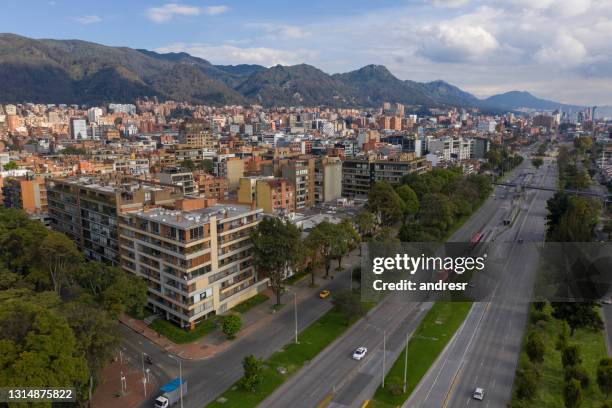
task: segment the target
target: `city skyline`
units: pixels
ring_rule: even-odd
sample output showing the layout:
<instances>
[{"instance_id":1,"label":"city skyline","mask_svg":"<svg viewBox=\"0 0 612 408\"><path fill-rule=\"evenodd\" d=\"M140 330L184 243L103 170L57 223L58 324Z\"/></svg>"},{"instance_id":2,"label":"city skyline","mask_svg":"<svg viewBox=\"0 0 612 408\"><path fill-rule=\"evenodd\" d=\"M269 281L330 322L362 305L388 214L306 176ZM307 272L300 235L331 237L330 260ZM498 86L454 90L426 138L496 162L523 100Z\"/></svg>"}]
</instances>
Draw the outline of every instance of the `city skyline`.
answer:
<instances>
[{"instance_id":1,"label":"city skyline","mask_svg":"<svg viewBox=\"0 0 612 408\"><path fill-rule=\"evenodd\" d=\"M526 90L541 97L565 103L588 105L610 105L609 93L612 88L609 78L612 74L609 47L604 41L606 29L612 24L612 6L603 1L589 0L557 1L553 0L489 2L462 0L405 1L378 1L375 7L363 1L326 4L318 1L293 6L289 14L280 2L270 1L254 5L238 1L131 2L119 6L117 2L84 5L71 1L54 1L35 4L27 2L8 4L0 20L5 31L37 38L75 38L109 45L151 49L160 52L186 52L218 64L254 63L266 66L306 63L316 66L329 73L346 72L371 63L386 65L398 78L425 81L443 79L481 97L512 90ZM24 18L31 23L24 29Z\"/></svg>"}]
</instances>

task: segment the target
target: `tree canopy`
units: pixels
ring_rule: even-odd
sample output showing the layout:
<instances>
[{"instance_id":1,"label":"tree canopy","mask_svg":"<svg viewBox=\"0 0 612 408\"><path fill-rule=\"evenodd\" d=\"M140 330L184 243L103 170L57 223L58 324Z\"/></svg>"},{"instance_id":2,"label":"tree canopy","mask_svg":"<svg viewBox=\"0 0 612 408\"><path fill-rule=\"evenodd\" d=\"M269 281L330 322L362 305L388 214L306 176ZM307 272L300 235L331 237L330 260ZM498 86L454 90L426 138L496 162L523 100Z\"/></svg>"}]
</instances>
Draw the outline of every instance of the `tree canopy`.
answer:
<instances>
[{"instance_id":1,"label":"tree canopy","mask_svg":"<svg viewBox=\"0 0 612 408\"><path fill-rule=\"evenodd\" d=\"M118 329L117 315L122 312L142 308L146 301L146 286L142 280L120 269L93 262L86 262L72 241L62 234L50 231L37 221L30 220L24 212L13 209L0 209L0 334L0 383L8 385L49 386L75 386L79 402L87 400L90 377L96 382L102 368L110 359L121 338Z\"/></svg>"}]
</instances>

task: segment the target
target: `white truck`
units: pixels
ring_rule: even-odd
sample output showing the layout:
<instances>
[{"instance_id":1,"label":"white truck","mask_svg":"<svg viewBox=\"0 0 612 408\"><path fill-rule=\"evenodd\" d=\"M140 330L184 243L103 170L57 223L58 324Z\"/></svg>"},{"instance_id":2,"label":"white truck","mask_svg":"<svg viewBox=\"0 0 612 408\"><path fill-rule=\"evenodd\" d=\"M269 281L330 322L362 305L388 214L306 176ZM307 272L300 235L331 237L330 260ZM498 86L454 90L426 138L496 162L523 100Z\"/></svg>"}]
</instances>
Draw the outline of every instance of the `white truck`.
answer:
<instances>
[{"instance_id":1,"label":"white truck","mask_svg":"<svg viewBox=\"0 0 612 408\"><path fill-rule=\"evenodd\" d=\"M180 401L181 397L181 388L182 390L182 397L184 398L187 393L187 381L183 379L181 384L181 379L176 378L160 388L161 395L155 400L155 408L166 408L170 407Z\"/></svg>"}]
</instances>

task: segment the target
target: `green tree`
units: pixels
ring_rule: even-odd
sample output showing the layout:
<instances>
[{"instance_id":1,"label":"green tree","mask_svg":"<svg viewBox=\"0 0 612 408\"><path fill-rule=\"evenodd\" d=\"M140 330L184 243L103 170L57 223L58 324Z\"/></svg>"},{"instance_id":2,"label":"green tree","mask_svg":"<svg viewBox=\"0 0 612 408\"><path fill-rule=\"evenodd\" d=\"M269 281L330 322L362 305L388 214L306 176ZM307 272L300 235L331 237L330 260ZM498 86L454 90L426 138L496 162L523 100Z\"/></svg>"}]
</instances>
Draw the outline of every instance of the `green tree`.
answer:
<instances>
[{"instance_id":1,"label":"green tree","mask_svg":"<svg viewBox=\"0 0 612 408\"><path fill-rule=\"evenodd\" d=\"M545 349L545 345L540 335L536 332L532 331L528 335L525 347L526 348L526 352L530 360L534 363L542 363L544 359Z\"/></svg>"},{"instance_id":2,"label":"green tree","mask_svg":"<svg viewBox=\"0 0 612 408\"><path fill-rule=\"evenodd\" d=\"M502 161L502 156L499 150L498 149L492 148L485 155L485 157L492 168L498 168Z\"/></svg>"},{"instance_id":3,"label":"green tree","mask_svg":"<svg viewBox=\"0 0 612 408\"><path fill-rule=\"evenodd\" d=\"M569 381L570 379L574 379L578 380L583 388L587 388L590 382L590 379L588 373L585 368L581 365L574 365L565 367L565 373L564 375L565 381Z\"/></svg>"},{"instance_id":4,"label":"green tree","mask_svg":"<svg viewBox=\"0 0 612 408\"><path fill-rule=\"evenodd\" d=\"M181 166L191 172L195 171L197 168L196 164L190 159L186 159L181 162Z\"/></svg>"},{"instance_id":5,"label":"green tree","mask_svg":"<svg viewBox=\"0 0 612 408\"><path fill-rule=\"evenodd\" d=\"M110 266L97 262L85 262L74 273L74 277L79 286L85 289L98 303L102 304L112 317L116 317L120 314L129 311L138 315L147 302L147 293L146 284L144 280L119 268Z\"/></svg>"},{"instance_id":6,"label":"green tree","mask_svg":"<svg viewBox=\"0 0 612 408\"><path fill-rule=\"evenodd\" d=\"M87 365L83 355L78 348L75 337L65 318L54 310L33 304L27 299L16 299L2 302L0 306L0 331L2 335L0 342L0 383L6 386L22 386L26 384L31 387L75 387L82 398L88 380Z\"/></svg>"},{"instance_id":7,"label":"green tree","mask_svg":"<svg viewBox=\"0 0 612 408\"><path fill-rule=\"evenodd\" d=\"M541 157L537 157L532 159L532 165L538 169L544 164L543 160Z\"/></svg>"},{"instance_id":8,"label":"green tree","mask_svg":"<svg viewBox=\"0 0 612 408\"><path fill-rule=\"evenodd\" d=\"M63 287L71 278L76 266L82 261L82 256L74 244L66 235L56 232L50 232L40 243L38 250L40 265L48 274L52 283L52 288L56 293L60 294Z\"/></svg>"},{"instance_id":9,"label":"green tree","mask_svg":"<svg viewBox=\"0 0 612 408\"><path fill-rule=\"evenodd\" d=\"M336 232L336 238L332 243L332 253L336 258L338 262L338 270L342 270L342 258L355 248L360 241L360 236L353 226L352 220L345 219L333 227Z\"/></svg>"},{"instance_id":10,"label":"green tree","mask_svg":"<svg viewBox=\"0 0 612 408\"><path fill-rule=\"evenodd\" d=\"M578 346L574 345L570 345L562 350L562 365L566 368L572 366L580 365L582 362Z\"/></svg>"},{"instance_id":11,"label":"green tree","mask_svg":"<svg viewBox=\"0 0 612 408\"><path fill-rule=\"evenodd\" d=\"M552 302L553 312L553 317L566 321L570 328L570 334L572 337L576 329L581 328L588 328L594 330L599 330L603 327L603 323L599 314L595 309L595 305L594 302Z\"/></svg>"},{"instance_id":12,"label":"green tree","mask_svg":"<svg viewBox=\"0 0 612 408\"><path fill-rule=\"evenodd\" d=\"M269 278L271 287L276 296L276 305L280 305L281 296L283 289L283 282L289 269L295 269L301 260L302 250L301 232L296 226L288 221L284 222L276 217L265 217L257 226L252 235L254 263L255 267L260 273Z\"/></svg>"},{"instance_id":13,"label":"green tree","mask_svg":"<svg viewBox=\"0 0 612 408\"><path fill-rule=\"evenodd\" d=\"M82 301L75 301L62 305L61 311L72 329L76 339L77 349L84 355L89 372L89 376L98 381L99 375L103 368L111 359L115 351L120 344L121 340L121 335L119 331L117 321L111 317L101 309L97 307L95 303L85 303Z\"/></svg>"},{"instance_id":14,"label":"green tree","mask_svg":"<svg viewBox=\"0 0 612 408\"><path fill-rule=\"evenodd\" d=\"M323 221L315 226L310 232L306 240L306 244L311 250L315 258L321 257L325 268L325 276L329 278L329 273L332 259L336 256L336 252L339 248L336 244L337 235L337 229L335 225L327 221ZM314 267L312 273L312 282L314 285Z\"/></svg>"},{"instance_id":15,"label":"green tree","mask_svg":"<svg viewBox=\"0 0 612 408\"><path fill-rule=\"evenodd\" d=\"M419 209L419 201L416 193L410 186L406 185L402 185L397 188L397 193L401 199L403 203L403 212L405 217L412 217L416 215Z\"/></svg>"},{"instance_id":16,"label":"green tree","mask_svg":"<svg viewBox=\"0 0 612 408\"><path fill-rule=\"evenodd\" d=\"M197 167L199 169L204 171L208 173L212 173L213 171L213 161L209 159L203 159L198 162Z\"/></svg>"},{"instance_id":17,"label":"green tree","mask_svg":"<svg viewBox=\"0 0 612 408\"><path fill-rule=\"evenodd\" d=\"M243 360L243 364L244 374L240 381L240 384L243 389L247 391L254 392L257 390L258 385L262 382L263 378L263 362L259 359L258 359L253 355L247 355Z\"/></svg>"},{"instance_id":18,"label":"green tree","mask_svg":"<svg viewBox=\"0 0 612 408\"><path fill-rule=\"evenodd\" d=\"M356 292L349 291L345 291L335 295L332 301L333 305L349 320L360 317L364 312L364 307L361 301L360 297L360 293Z\"/></svg>"},{"instance_id":19,"label":"green tree","mask_svg":"<svg viewBox=\"0 0 612 408\"><path fill-rule=\"evenodd\" d=\"M566 382L564 386L563 393L564 401L566 408L576 408L580 406L584 398L583 391L582 387L579 381L575 379L571 379Z\"/></svg>"},{"instance_id":20,"label":"green tree","mask_svg":"<svg viewBox=\"0 0 612 408\"><path fill-rule=\"evenodd\" d=\"M375 182L368 196L368 209L378 216L378 218L383 226L390 226L401 220L403 212L403 203L400 197L389 183L383 182Z\"/></svg>"},{"instance_id":21,"label":"green tree","mask_svg":"<svg viewBox=\"0 0 612 408\"><path fill-rule=\"evenodd\" d=\"M8 163L3 166L4 171L9 171L18 169L19 167L15 161L9 161Z\"/></svg>"},{"instance_id":22,"label":"green tree","mask_svg":"<svg viewBox=\"0 0 612 408\"><path fill-rule=\"evenodd\" d=\"M574 147L579 150L579 151L584 152L591 149L593 145L593 139L590 137L578 137L574 138Z\"/></svg>"},{"instance_id":23,"label":"green tree","mask_svg":"<svg viewBox=\"0 0 612 408\"><path fill-rule=\"evenodd\" d=\"M363 239L371 235L374 231L376 227L376 218L374 214L369 211L365 208L363 208L355 215L354 221L359 233Z\"/></svg>"},{"instance_id":24,"label":"green tree","mask_svg":"<svg viewBox=\"0 0 612 408\"><path fill-rule=\"evenodd\" d=\"M454 217L453 205L447 196L438 193L436 194L428 194L423 197L421 205L420 218L421 221L424 226L434 227L444 232L448 230L454 223Z\"/></svg>"},{"instance_id":25,"label":"green tree","mask_svg":"<svg viewBox=\"0 0 612 408\"><path fill-rule=\"evenodd\" d=\"M223 332L227 337L229 339L234 339L242 326L242 321L240 317L236 315L228 315L223 319L223 323L222 328Z\"/></svg>"},{"instance_id":26,"label":"green tree","mask_svg":"<svg viewBox=\"0 0 612 408\"><path fill-rule=\"evenodd\" d=\"M608 399L610 392L612 392L612 358L605 358L600 361L597 370L597 383L601 391L605 394Z\"/></svg>"},{"instance_id":27,"label":"green tree","mask_svg":"<svg viewBox=\"0 0 612 408\"><path fill-rule=\"evenodd\" d=\"M537 392L538 382L538 375L536 370L533 366L529 365L518 370L515 382L515 386L516 394L517 398L521 400L532 400L535 396Z\"/></svg>"}]
</instances>

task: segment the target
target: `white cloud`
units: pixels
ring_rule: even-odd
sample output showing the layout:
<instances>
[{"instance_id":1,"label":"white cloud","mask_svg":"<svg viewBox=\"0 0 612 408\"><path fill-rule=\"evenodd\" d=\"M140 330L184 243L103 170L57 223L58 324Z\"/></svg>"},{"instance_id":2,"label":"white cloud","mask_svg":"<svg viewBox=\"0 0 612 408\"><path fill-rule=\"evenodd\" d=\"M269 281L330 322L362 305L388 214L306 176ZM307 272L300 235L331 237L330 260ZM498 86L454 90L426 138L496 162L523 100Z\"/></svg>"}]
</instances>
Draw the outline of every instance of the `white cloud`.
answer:
<instances>
[{"instance_id":1,"label":"white cloud","mask_svg":"<svg viewBox=\"0 0 612 408\"><path fill-rule=\"evenodd\" d=\"M158 7L152 7L146 10L145 15L152 21L158 23L165 23L177 16L197 16L202 14L211 15L216 15L224 13L228 11L230 8L224 5L211 6L202 8L198 7L174 3L168 3Z\"/></svg>"},{"instance_id":2,"label":"white cloud","mask_svg":"<svg viewBox=\"0 0 612 408\"><path fill-rule=\"evenodd\" d=\"M230 8L224 5L218 5L220 6L215 6L205 7L203 10L205 14L212 15L216 15L224 13L228 11L229 9Z\"/></svg>"},{"instance_id":3,"label":"white cloud","mask_svg":"<svg viewBox=\"0 0 612 408\"><path fill-rule=\"evenodd\" d=\"M267 33L267 39L275 40L294 39L302 39L308 37L310 34L310 32L306 31L302 28L294 25L271 23L250 23L245 26L254 28L261 29Z\"/></svg>"},{"instance_id":4,"label":"white cloud","mask_svg":"<svg viewBox=\"0 0 612 408\"><path fill-rule=\"evenodd\" d=\"M484 57L499 46L498 42L492 34L482 27L442 23L438 25L423 27L419 32L421 39L421 45L419 49L419 54L433 61L449 62L472 61Z\"/></svg>"},{"instance_id":5,"label":"white cloud","mask_svg":"<svg viewBox=\"0 0 612 408\"><path fill-rule=\"evenodd\" d=\"M572 36L566 33L561 33L556 37L552 43L544 46L535 54L535 60L543 64L557 65L563 67L574 67L584 63L587 55L587 51L584 44Z\"/></svg>"},{"instance_id":6,"label":"white cloud","mask_svg":"<svg viewBox=\"0 0 612 408\"><path fill-rule=\"evenodd\" d=\"M316 58L317 54L311 51L300 49L288 50L284 50L265 47L239 47L229 44L216 45L204 44L194 44L176 43L154 50L157 52L163 53L172 52L186 52L194 56L206 59L216 64L241 64L246 63L263 65L268 67L279 64L284 65L292 65L304 62Z\"/></svg>"},{"instance_id":7,"label":"white cloud","mask_svg":"<svg viewBox=\"0 0 612 408\"><path fill-rule=\"evenodd\" d=\"M327 16L298 25L291 19L274 22L237 24L236 41L227 41L221 44L175 44L164 48L160 51L185 51L219 64L257 63L264 65L309 63L331 73L349 71L370 63L385 64L398 78L422 81L443 79L481 96L509 90L528 90L539 96L568 103L612 104L612 42L608 41L612 28L612 0L418 0L393 8L375 8L363 13Z\"/></svg>"},{"instance_id":8,"label":"white cloud","mask_svg":"<svg viewBox=\"0 0 612 408\"><path fill-rule=\"evenodd\" d=\"M87 25L97 23L102 21L102 20L99 16L95 15L87 15L85 16L77 17L74 19L78 22L83 25Z\"/></svg>"},{"instance_id":9,"label":"white cloud","mask_svg":"<svg viewBox=\"0 0 612 408\"><path fill-rule=\"evenodd\" d=\"M434 6L438 7L442 7L455 8L465 5L471 1L469 0L431 0L431 2Z\"/></svg>"}]
</instances>

